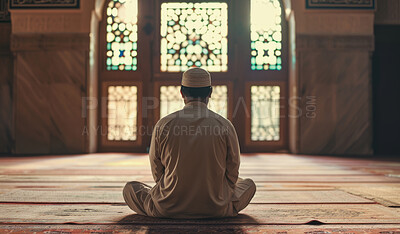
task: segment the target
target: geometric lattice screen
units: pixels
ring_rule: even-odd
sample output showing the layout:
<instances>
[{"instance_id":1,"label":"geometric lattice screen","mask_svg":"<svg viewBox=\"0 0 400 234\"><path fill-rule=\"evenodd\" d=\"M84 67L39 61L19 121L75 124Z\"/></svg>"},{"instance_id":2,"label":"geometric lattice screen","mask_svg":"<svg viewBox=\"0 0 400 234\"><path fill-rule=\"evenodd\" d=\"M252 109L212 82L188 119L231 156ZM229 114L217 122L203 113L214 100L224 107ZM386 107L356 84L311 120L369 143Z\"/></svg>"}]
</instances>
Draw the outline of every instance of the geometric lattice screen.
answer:
<instances>
[{"instance_id":1,"label":"geometric lattice screen","mask_svg":"<svg viewBox=\"0 0 400 234\"><path fill-rule=\"evenodd\" d=\"M279 0L251 0L251 70L282 70L282 59L281 55L282 43L281 8Z\"/></svg>"},{"instance_id":2,"label":"geometric lattice screen","mask_svg":"<svg viewBox=\"0 0 400 234\"><path fill-rule=\"evenodd\" d=\"M107 14L106 39L107 43L106 58L106 70L137 70L137 40L138 36L137 29L137 0L113 0L109 2L107 9Z\"/></svg>"},{"instance_id":3,"label":"geometric lattice screen","mask_svg":"<svg viewBox=\"0 0 400 234\"><path fill-rule=\"evenodd\" d=\"M251 86L251 141L279 141L280 137L280 86Z\"/></svg>"},{"instance_id":4,"label":"geometric lattice screen","mask_svg":"<svg viewBox=\"0 0 400 234\"><path fill-rule=\"evenodd\" d=\"M161 71L166 71L173 72L184 71L193 66L201 67L211 72L223 72L228 70L228 57L227 53L228 43L227 37L228 31L228 11L226 3L218 2L201 2L197 3L189 2L170 2L161 4L161 28L160 32L161 36Z\"/></svg>"},{"instance_id":5,"label":"geometric lattice screen","mask_svg":"<svg viewBox=\"0 0 400 234\"><path fill-rule=\"evenodd\" d=\"M208 105L209 109L217 113L226 118L228 118L228 114L227 110L228 104L228 87L225 85L215 85L217 86L212 86L213 88L212 95L211 93L211 98L209 99L209 103Z\"/></svg>"},{"instance_id":6,"label":"geometric lattice screen","mask_svg":"<svg viewBox=\"0 0 400 234\"><path fill-rule=\"evenodd\" d=\"M107 140L112 141L135 141L137 138L137 106L138 108L137 99L137 86L108 86L107 95L107 105L108 123Z\"/></svg>"},{"instance_id":7,"label":"geometric lattice screen","mask_svg":"<svg viewBox=\"0 0 400 234\"><path fill-rule=\"evenodd\" d=\"M180 91L181 86L160 86L160 118L162 118L169 114L182 109L184 106L184 102L181 96ZM226 118L227 118L228 94L227 85L217 85L213 87L213 91L211 97L209 100L208 108Z\"/></svg>"},{"instance_id":8,"label":"geometric lattice screen","mask_svg":"<svg viewBox=\"0 0 400 234\"><path fill-rule=\"evenodd\" d=\"M183 108L184 105L183 100L180 94L180 86L161 86L160 89L160 119L164 117L169 114L179 110Z\"/></svg>"}]
</instances>

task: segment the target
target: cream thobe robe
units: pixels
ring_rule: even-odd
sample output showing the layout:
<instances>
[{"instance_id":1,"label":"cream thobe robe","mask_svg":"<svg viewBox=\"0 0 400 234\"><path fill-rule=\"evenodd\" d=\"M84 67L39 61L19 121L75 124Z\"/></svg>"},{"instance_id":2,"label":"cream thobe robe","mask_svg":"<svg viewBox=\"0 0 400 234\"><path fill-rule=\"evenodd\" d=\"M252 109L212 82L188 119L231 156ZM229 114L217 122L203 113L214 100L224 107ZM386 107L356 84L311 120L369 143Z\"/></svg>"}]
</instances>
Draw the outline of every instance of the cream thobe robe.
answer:
<instances>
[{"instance_id":1,"label":"cream thobe robe","mask_svg":"<svg viewBox=\"0 0 400 234\"><path fill-rule=\"evenodd\" d=\"M124 197L128 205L135 211L140 214L158 217L183 218L200 218L234 216L249 203L255 192L255 183L249 179L244 180L238 179L240 159L240 150L237 135L234 127L229 120L209 110L206 104L201 102L189 102L184 108L159 120L154 129L149 153L152 172L156 185L152 188L139 182L130 182L124 189Z\"/></svg>"}]
</instances>

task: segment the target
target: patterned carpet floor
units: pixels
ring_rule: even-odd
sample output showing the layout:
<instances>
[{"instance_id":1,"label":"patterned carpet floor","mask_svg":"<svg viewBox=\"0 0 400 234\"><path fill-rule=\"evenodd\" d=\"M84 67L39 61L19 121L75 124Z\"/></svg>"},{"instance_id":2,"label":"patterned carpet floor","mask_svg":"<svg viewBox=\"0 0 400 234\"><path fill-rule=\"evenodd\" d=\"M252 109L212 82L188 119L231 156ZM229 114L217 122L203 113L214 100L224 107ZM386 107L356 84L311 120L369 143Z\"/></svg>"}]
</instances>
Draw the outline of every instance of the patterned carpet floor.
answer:
<instances>
[{"instance_id":1,"label":"patterned carpet floor","mask_svg":"<svg viewBox=\"0 0 400 234\"><path fill-rule=\"evenodd\" d=\"M219 219L179 220L150 218L137 215L126 206L122 197L122 188L127 181L138 180L153 185L148 158L145 154L106 153L102 154L20 157L0 157L0 233L111 233L128 232L151 233L199 233L372 233L400 233L400 163L395 161L337 157L278 154L260 154L242 155L241 160L240 177L251 178L257 183L257 192L250 205L238 217Z\"/></svg>"}]
</instances>

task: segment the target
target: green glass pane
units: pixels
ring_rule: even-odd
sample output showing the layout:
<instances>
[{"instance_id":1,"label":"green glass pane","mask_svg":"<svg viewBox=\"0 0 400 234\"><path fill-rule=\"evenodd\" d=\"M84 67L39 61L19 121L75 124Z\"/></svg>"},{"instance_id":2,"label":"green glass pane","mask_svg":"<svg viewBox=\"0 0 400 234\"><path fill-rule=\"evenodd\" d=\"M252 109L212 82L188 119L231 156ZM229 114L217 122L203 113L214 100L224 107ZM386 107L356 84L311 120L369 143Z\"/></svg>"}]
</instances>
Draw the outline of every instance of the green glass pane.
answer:
<instances>
[{"instance_id":1,"label":"green glass pane","mask_svg":"<svg viewBox=\"0 0 400 234\"><path fill-rule=\"evenodd\" d=\"M107 24L106 28L107 32L106 38L107 42L107 59L106 57L107 70L137 70L136 58L137 54L137 17L138 5L137 0L113 0L108 4L107 11Z\"/></svg>"},{"instance_id":2,"label":"green glass pane","mask_svg":"<svg viewBox=\"0 0 400 234\"><path fill-rule=\"evenodd\" d=\"M250 43L251 51L251 70L273 70L277 69L277 65L281 64L282 32L281 28L281 6L279 0L251 0L251 45ZM279 50L279 54L275 52Z\"/></svg>"}]
</instances>

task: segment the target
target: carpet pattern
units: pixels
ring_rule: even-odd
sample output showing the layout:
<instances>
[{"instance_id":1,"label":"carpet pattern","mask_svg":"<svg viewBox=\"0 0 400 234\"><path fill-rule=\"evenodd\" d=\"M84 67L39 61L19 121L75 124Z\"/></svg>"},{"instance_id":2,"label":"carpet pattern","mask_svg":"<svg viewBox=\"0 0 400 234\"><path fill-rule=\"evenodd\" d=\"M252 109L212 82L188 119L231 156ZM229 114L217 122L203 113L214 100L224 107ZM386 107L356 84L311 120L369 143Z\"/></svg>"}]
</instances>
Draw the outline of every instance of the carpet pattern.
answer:
<instances>
[{"instance_id":1,"label":"carpet pattern","mask_svg":"<svg viewBox=\"0 0 400 234\"><path fill-rule=\"evenodd\" d=\"M122 186L117 190L110 190L87 191L81 190L57 191L48 189L44 190L34 190L25 188L21 189L0 189L0 203L24 202L29 203L96 203L119 204L124 204L124 200L121 192ZM257 192L251 202L252 203L274 204L279 203L288 203L286 204L296 203L300 204L307 203L323 203L327 204L332 203L338 204L359 203L365 204L366 203L376 203L376 202L341 191L334 190L330 191L265 191L262 190Z\"/></svg>"},{"instance_id":2,"label":"carpet pattern","mask_svg":"<svg viewBox=\"0 0 400 234\"><path fill-rule=\"evenodd\" d=\"M341 205L337 204L333 205L324 204L290 205L284 205L250 204L243 212L243 214L236 217L217 219L163 219L146 217L132 213L128 207L124 205L59 205L54 204L50 205L10 204L1 204L0 210L7 210L7 217L1 218L0 223L14 223L18 224L27 223L36 223L63 224L67 223L84 224L110 224L114 223L125 224L150 224L154 223L161 224L256 224L272 224L279 225L291 224L295 225L313 222L319 222L325 224L369 224L372 220L374 224L400 224L400 210L373 204L367 205Z\"/></svg>"},{"instance_id":3,"label":"carpet pattern","mask_svg":"<svg viewBox=\"0 0 400 234\"><path fill-rule=\"evenodd\" d=\"M181 232L226 233L264 233L268 232L303 233L400 233L400 180L398 176L400 169L400 163L396 162L332 157L301 156L282 154L261 154L243 155L241 161L240 176L252 178L256 182L257 192L250 205L237 217L218 219L178 220L149 218L135 214L125 204L122 197L122 188L127 181L138 180L154 186L147 155L114 153L103 154L21 157L0 157L0 233L23 232L52 233L100 232L104 233L133 232L145 233L152 232L174 233Z\"/></svg>"}]
</instances>

